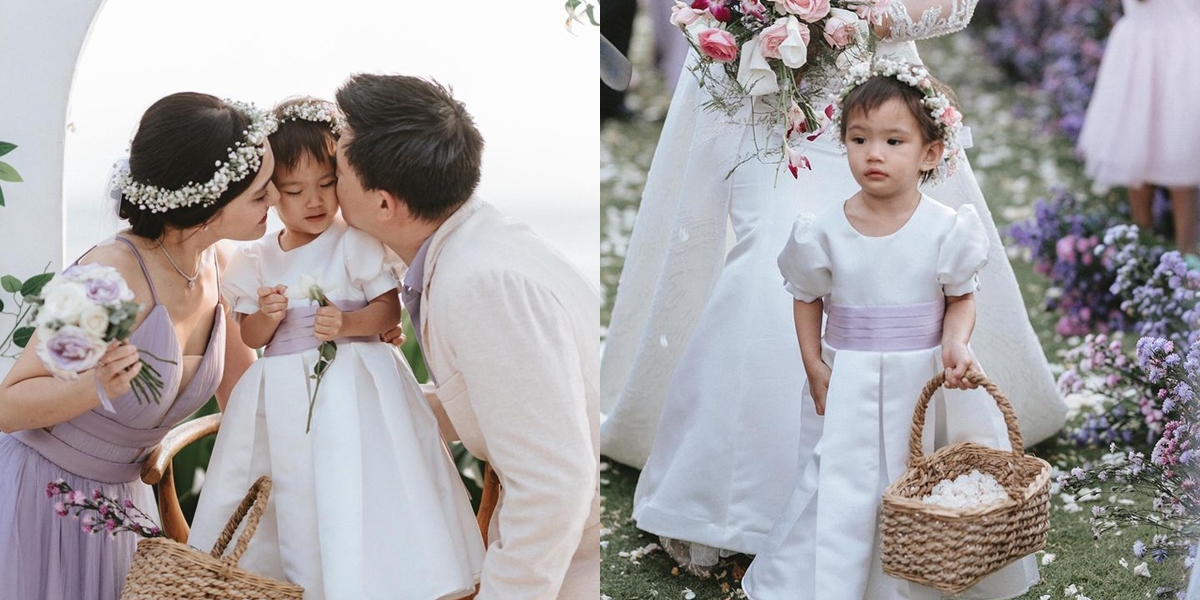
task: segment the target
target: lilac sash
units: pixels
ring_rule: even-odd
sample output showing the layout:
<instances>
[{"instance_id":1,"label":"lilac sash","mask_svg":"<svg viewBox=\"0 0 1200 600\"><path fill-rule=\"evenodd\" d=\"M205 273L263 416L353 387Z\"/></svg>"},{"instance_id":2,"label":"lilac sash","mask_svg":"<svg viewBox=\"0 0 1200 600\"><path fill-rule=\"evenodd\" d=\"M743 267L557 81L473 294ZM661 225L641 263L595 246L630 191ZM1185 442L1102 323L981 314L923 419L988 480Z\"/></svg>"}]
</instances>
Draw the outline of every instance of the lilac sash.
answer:
<instances>
[{"instance_id":1,"label":"lilac sash","mask_svg":"<svg viewBox=\"0 0 1200 600\"><path fill-rule=\"evenodd\" d=\"M910 351L932 348L941 344L942 324L945 307L944 301L904 305L859 306L841 305L826 303L827 318L824 339L833 349L877 352Z\"/></svg>"},{"instance_id":2,"label":"lilac sash","mask_svg":"<svg viewBox=\"0 0 1200 600\"><path fill-rule=\"evenodd\" d=\"M145 429L130 427L92 411L81 415L70 421L53 426L53 432L42 429L20 430L11 435L63 469L82 477L105 483L122 483L137 480L141 473L143 462L123 463L113 462L77 449L58 436L69 438L94 437L116 446L137 449L146 448L156 445L169 430L170 426Z\"/></svg>"},{"instance_id":3,"label":"lilac sash","mask_svg":"<svg viewBox=\"0 0 1200 600\"><path fill-rule=\"evenodd\" d=\"M289 308L271 340L263 351L265 357L293 354L316 348L322 343L313 336L316 306L307 306L296 308ZM353 311L367 306L367 301L347 300L340 300L334 303L343 311ZM366 342L378 341L377 336L345 336L333 340L337 343Z\"/></svg>"}]
</instances>

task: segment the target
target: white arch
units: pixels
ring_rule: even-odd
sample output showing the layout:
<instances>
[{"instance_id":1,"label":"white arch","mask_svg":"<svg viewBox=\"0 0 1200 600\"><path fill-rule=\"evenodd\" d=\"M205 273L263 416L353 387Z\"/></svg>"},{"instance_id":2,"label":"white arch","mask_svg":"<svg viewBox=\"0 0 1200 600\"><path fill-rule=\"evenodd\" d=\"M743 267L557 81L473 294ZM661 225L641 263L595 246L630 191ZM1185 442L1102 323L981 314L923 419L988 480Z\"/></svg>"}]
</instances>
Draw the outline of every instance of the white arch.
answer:
<instances>
[{"instance_id":1,"label":"white arch","mask_svg":"<svg viewBox=\"0 0 1200 600\"><path fill-rule=\"evenodd\" d=\"M48 263L51 269L61 269L64 253L63 164L70 95L77 63L92 26L105 0L66 0L59 2L25 2L18 0L5 0L0 21L0 88L6 91L0 95L0 140L17 144L18 148L3 159L18 169L25 182L2 184L7 205L0 208L0 273L26 278ZM12 317L0 316L0 332L12 327ZM0 375L8 371L9 361L0 361Z\"/></svg>"}]
</instances>

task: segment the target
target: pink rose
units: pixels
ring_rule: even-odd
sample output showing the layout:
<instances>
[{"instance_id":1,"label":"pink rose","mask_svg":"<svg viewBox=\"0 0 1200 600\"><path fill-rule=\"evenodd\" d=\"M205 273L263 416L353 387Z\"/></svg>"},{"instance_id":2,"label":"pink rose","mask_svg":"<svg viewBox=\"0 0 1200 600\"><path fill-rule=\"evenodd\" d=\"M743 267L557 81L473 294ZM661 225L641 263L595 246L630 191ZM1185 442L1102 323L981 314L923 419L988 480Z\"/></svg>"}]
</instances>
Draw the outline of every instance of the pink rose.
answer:
<instances>
[{"instance_id":1,"label":"pink rose","mask_svg":"<svg viewBox=\"0 0 1200 600\"><path fill-rule=\"evenodd\" d=\"M734 36L728 32L717 28L711 28L699 33L698 44L701 53L715 61L722 62L728 62L737 58L738 52L738 47Z\"/></svg>"},{"instance_id":2,"label":"pink rose","mask_svg":"<svg viewBox=\"0 0 1200 600\"><path fill-rule=\"evenodd\" d=\"M777 12L793 14L802 20L809 23L814 23L827 16L830 11L830 4L829 0L774 0Z\"/></svg>"},{"instance_id":3,"label":"pink rose","mask_svg":"<svg viewBox=\"0 0 1200 600\"><path fill-rule=\"evenodd\" d=\"M773 24L763 29L760 35L760 52L764 57L777 59L781 58L779 51L780 44L787 38L786 19L782 18L776 20Z\"/></svg>"},{"instance_id":4,"label":"pink rose","mask_svg":"<svg viewBox=\"0 0 1200 600\"><path fill-rule=\"evenodd\" d=\"M963 118L961 114L954 106L945 107L940 119L943 125L950 127L959 124Z\"/></svg>"},{"instance_id":5,"label":"pink rose","mask_svg":"<svg viewBox=\"0 0 1200 600\"><path fill-rule=\"evenodd\" d=\"M795 16L789 16L785 18L779 18L770 26L764 29L760 35L760 53L767 58L781 59L788 68L799 68L807 62L807 47L810 40L810 34L807 26L801 24Z\"/></svg>"},{"instance_id":6,"label":"pink rose","mask_svg":"<svg viewBox=\"0 0 1200 600\"><path fill-rule=\"evenodd\" d=\"M836 9L826 22L824 30L824 38L834 48L843 48L853 42L856 38L857 32L854 23L858 20L854 12Z\"/></svg>"},{"instance_id":7,"label":"pink rose","mask_svg":"<svg viewBox=\"0 0 1200 600\"><path fill-rule=\"evenodd\" d=\"M680 0L676 0L670 19L670 24L678 26L683 26L690 25L696 21L708 11L704 10L696 10Z\"/></svg>"}]
</instances>

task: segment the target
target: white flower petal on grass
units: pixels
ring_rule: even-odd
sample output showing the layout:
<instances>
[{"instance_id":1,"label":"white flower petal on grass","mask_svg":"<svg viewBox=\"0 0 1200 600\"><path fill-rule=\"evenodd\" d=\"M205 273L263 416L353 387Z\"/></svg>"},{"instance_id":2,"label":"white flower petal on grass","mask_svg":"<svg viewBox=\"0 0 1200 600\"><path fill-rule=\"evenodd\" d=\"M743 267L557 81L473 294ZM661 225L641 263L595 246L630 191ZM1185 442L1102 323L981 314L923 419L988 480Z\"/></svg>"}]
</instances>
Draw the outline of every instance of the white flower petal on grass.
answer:
<instances>
[{"instance_id":1,"label":"white flower petal on grass","mask_svg":"<svg viewBox=\"0 0 1200 600\"><path fill-rule=\"evenodd\" d=\"M687 588L681 593L684 600L693 600L696 598L696 594L691 590Z\"/></svg>"},{"instance_id":2,"label":"white flower petal on grass","mask_svg":"<svg viewBox=\"0 0 1200 600\"><path fill-rule=\"evenodd\" d=\"M1076 595L1078 592L1077 586L1074 583L1064 588L1064 596L1069 597Z\"/></svg>"},{"instance_id":3,"label":"white flower petal on grass","mask_svg":"<svg viewBox=\"0 0 1200 600\"><path fill-rule=\"evenodd\" d=\"M1050 553L1045 553L1041 560L1041 564L1044 566L1048 565L1054 562L1056 558L1056 554Z\"/></svg>"},{"instance_id":4,"label":"white flower petal on grass","mask_svg":"<svg viewBox=\"0 0 1200 600\"><path fill-rule=\"evenodd\" d=\"M1143 562L1133 568L1133 574L1149 578L1151 575L1148 566L1146 562Z\"/></svg>"},{"instance_id":5,"label":"white flower petal on grass","mask_svg":"<svg viewBox=\"0 0 1200 600\"><path fill-rule=\"evenodd\" d=\"M1120 558L1118 562L1119 565L1123 568L1128 569L1129 565L1126 559L1124 558Z\"/></svg>"}]
</instances>

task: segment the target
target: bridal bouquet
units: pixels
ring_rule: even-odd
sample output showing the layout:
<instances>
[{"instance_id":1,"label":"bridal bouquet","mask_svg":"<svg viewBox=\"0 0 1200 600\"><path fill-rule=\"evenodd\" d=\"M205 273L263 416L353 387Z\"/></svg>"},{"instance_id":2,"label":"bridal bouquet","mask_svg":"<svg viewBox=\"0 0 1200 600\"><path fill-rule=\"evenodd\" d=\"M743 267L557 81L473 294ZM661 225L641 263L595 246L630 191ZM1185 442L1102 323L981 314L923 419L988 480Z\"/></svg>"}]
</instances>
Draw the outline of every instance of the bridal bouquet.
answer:
<instances>
[{"instance_id":1,"label":"bridal bouquet","mask_svg":"<svg viewBox=\"0 0 1200 600\"><path fill-rule=\"evenodd\" d=\"M690 3L676 0L670 22L680 27L700 58L695 74L712 97L707 106L733 116L748 97L766 97L771 107L764 118L785 130L782 150L794 178L799 169L811 169L811 163L788 142L803 135L811 142L827 130L832 122L833 107L824 96L828 90L836 90L840 71L868 58L874 43L870 25L880 25L891 0L694 0Z\"/></svg>"},{"instance_id":2,"label":"bridal bouquet","mask_svg":"<svg viewBox=\"0 0 1200 600\"><path fill-rule=\"evenodd\" d=\"M116 268L95 264L72 266L50 280L42 289L39 295L29 298L34 307L33 321L39 341L36 352L49 372L58 379L75 380L80 373L96 367L110 342L128 339L140 306L133 301L133 294ZM143 359L141 370L130 383L139 402L153 401L157 403L163 383L157 370ZM116 412L111 403L98 385L101 402L108 411Z\"/></svg>"}]
</instances>

